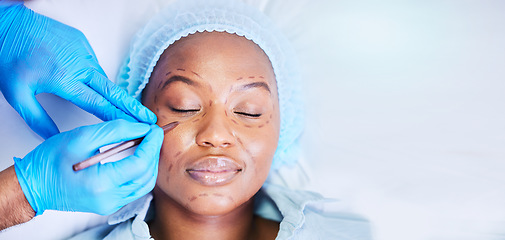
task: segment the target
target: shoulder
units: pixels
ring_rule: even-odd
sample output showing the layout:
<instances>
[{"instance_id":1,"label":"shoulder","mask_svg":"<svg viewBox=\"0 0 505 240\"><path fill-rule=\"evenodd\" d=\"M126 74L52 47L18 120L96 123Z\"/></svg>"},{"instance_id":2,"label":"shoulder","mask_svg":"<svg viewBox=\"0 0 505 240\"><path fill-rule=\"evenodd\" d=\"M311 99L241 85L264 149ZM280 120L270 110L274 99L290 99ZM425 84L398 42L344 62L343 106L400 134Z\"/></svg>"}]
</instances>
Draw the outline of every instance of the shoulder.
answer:
<instances>
[{"instance_id":1,"label":"shoulder","mask_svg":"<svg viewBox=\"0 0 505 240\"><path fill-rule=\"evenodd\" d=\"M319 194L309 191L291 190L280 186L270 185L265 185L262 190L263 198L271 199L276 206L281 216L282 214L278 239L343 239L364 240L371 239L370 224L365 218L353 213L345 208L340 201L326 198Z\"/></svg>"}]
</instances>

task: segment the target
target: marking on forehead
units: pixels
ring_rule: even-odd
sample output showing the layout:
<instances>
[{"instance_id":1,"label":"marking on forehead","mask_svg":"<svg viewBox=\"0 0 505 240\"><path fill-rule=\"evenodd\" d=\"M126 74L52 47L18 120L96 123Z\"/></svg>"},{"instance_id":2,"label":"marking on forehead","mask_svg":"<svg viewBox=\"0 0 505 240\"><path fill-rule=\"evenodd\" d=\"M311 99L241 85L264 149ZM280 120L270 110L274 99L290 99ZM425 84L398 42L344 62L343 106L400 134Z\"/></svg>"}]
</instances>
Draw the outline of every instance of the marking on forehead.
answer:
<instances>
[{"instance_id":1,"label":"marking on forehead","mask_svg":"<svg viewBox=\"0 0 505 240\"><path fill-rule=\"evenodd\" d=\"M264 77L263 76L259 76L259 78L264 79Z\"/></svg>"},{"instance_id":2,"label":"marking on forehead","mask_svg":"<svg viewBox=\"0 0 505 240\"><path fill-rule=\"evenodd\" d=\"M239 81L237 80L242 80L243 78L244 77L240 77L235 80Z\"/></svg>"},{"instance_id":3,"label":"marking on forehead","mask_svg":"<svg viewBox=\"0 0 505 240\"><path fill-rule=\"evenodd\" d=\"M186 70L182 68L178 68L175 70L180 71L186 71Z\"/></svg>"},{"instance_id":4,"label":"marking on forehead","mask_svg":"<svg viewBox=\"0 0 505 240\"><path fill-rule=\"evenodd\" d=\"M254 77L256 76L250 76L247 78L252 79L256 78Z\"/></svg>"},{"instance_id":5,"label":"marking on forehead","mask_svg":"<svg viewBox=\"0 0 505 240\"><path fill-rule=\"evenodd\" d=\"M190 71L199 78L202 79L202 77L197 73L193 71Z\"/></svg>"},{"instance_id":6,"label":"marking on forehead","mask_svg":"<svg viewBox=\"0 0 505 240\"><path fill-rule=\"evenodd\" d=\"M170 71L166 73L165 76L167 76L171 74L173 72Z\"/></svg>"}]
</instances>

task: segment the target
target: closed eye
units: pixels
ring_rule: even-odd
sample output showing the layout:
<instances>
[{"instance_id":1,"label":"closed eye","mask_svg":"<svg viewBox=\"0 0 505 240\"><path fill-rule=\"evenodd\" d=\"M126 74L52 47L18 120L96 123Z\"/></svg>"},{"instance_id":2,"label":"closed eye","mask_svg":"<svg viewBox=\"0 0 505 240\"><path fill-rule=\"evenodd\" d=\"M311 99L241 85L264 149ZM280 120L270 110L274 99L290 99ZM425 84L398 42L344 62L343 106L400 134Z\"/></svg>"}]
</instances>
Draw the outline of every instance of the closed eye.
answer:
<instances>
[{"instance_id":1,"label":"closed eye","mask_svg":"<svg viewBox=\"0 0 505 240\"><path fill-rule=\"evenodd\" d=\"M171 108L172 111L180 113L186 113L197 112L201 109L183 109Z\"/></svg>"},{"instance_id":2,"label":"closed eye","mask_svg":"<svg viewBox=\"0 0 505 240\"><path fill-rule=\"evenodd\" d=\"M261 117L263 115L261 114L257 114L244 112L236 111L233 113L241 115L248 117L255 118Z\"/></svg>"}]
</instances>

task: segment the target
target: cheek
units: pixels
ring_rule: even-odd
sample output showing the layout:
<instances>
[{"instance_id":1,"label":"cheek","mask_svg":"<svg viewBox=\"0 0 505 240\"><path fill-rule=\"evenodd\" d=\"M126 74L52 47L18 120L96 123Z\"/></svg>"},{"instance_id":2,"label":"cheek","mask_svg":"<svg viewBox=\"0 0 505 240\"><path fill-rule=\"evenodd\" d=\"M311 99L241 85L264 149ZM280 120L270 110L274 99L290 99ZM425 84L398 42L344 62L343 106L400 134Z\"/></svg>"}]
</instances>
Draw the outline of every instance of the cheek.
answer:
<instances>
[{"instance_id":1,"label":"cheek","mask_svg":"<svg viewBox=\"0 0 505 240\"><path fill-rule=\"evenodd\" d=\"M189 143L191 141L191 137L188 130L182 129L184 126L179 125L179 126L167 134L165 135L161 149L160 156L159 168L158 181L158 185L167 185L170 181L170 176L176 176L180 173L176 172L181 170L184 163L182 160L184 153L191 147Z\"/></svg>"}]
</instances>

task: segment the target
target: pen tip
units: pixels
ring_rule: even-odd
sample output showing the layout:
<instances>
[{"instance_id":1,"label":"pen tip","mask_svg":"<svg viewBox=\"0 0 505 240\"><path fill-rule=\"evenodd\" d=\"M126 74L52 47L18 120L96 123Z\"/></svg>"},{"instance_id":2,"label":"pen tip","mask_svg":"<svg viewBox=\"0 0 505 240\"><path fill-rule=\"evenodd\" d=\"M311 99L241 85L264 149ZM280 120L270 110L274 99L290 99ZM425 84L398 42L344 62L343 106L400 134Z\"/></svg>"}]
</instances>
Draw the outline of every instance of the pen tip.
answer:
<instances>
[{"instance_id":1,"label":"pen tip","mask_svg":"<svg viewBox=\"0 0 505 240\"><path fill-rule=\"evenodd\" d=\"M179 123L178 121L174 121L176 122L172 122L163 126L162 128L164 132L165 133L166 133L171 130L175 128Z\"/></svg>"}]
</instances>

